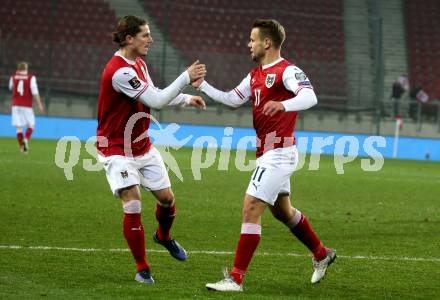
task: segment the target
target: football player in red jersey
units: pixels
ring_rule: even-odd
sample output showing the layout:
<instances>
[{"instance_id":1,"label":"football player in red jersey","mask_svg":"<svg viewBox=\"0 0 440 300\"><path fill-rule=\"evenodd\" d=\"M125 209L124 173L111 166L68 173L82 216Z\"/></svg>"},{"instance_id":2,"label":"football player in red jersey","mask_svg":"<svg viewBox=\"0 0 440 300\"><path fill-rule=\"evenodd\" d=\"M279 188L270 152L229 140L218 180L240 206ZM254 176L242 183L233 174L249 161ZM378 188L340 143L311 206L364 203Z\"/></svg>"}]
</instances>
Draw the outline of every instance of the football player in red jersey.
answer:
<instances>
[{"instance_id":1,"label":"football player in red jersey","mask_svg":"<svg viewBox=\"0 0 440 300\"><path fill-rule=\"evenodd\" d=\"M313 263L314 271L311 282L316 283L322 279L327 268L336 259L336 251L325 247L313 231L305 215L291 205L290 196L290 178L298 162L298 153L295 145L294 130L298 112L309 108L317 104L317 99L309 79L301 69L281 57L281 46L285 38L284 28L275 20L258 19L253 24L248 45L252 59L260 65L253 68L237 87L229 92L221 92L201 79L192 84L213 99L228 106L237 107L250 100L252 102L253 122L257 137L256 168L251 177L244 199L242 218L241 234L236 250L234 263L231 273L225 272L225 279L215 283L209 283L205 286L210 290L225 291L242 291L243 279L255 251L259 243L261 234L261 217L267 206L274 217L286 225L290 230L313 254Z\"/></svg>"},{"instance_id":2,"label":"football player in red jersey","mask_svg":"<svg viewBox=\"0 0 440 300\"><path fill-rule=\"evenodd\" d=\"M119 49L109 61L104 70L101 79L98 106L97 148L99 161L103 163L108 181L113 194L121 199L124 213L123 232L135 261L137 270L135 280L147 284L154 283L146 257L144 231L141 220L141 195L139 185L150 191L157 200L156 217L159 225L153 236L153 240L165 247L174 258L183 261L187 259L186 251L169 234L176 214L175 201L168 175L160 153L151 143L147 133L150 122L150 108L159 109L167 105L186 105L204 108L205 104L201 97L182 94L182 89L206 74L206 66L196 61L165 89L156 88L149 75L147 66L141 57L146 55L153 42L149 27L146 21L136 16L127 16L120 19L113 34L113 41L119 45Z\"/></svg>"},{"instance_id":3,"label":"football player in red jersey","mask_svg":"<svg viewBox=\"0 0 440 300\"><path fill-rule=\"evenodd\" d=\"M29 149L29 142L35 126L35 118L33 108L33 99L37 103L38 111L42 113L44 110L39 94L36 77L32 74L28 72L28 64L25 62L18 63L16 72L10 77L9 84L9 88L12 92L12 125L16 127L17 138L21 152L27 153ZM23 128L27 128L24 137L23 134Z\"/></svg>"}]
</instances>

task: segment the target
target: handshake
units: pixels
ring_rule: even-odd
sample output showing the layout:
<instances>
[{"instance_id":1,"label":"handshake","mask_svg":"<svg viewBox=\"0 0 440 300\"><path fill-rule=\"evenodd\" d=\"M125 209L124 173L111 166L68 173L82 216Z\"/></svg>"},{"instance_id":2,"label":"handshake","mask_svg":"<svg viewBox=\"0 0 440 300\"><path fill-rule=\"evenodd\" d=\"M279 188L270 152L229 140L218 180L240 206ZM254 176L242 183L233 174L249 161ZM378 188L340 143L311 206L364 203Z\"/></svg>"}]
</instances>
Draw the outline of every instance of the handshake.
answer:
<instances>
[{"instance_id":1,"label":"handshake","mask_svg":"<svg viewBox=\"0 0 440 300\"><path fill-rule=\"evenodd\" d=\"M192 65L188 67L187 71L190 77L190 81L192 86L196 88L198 88L202 82L203 82L207 72L206 69L206 65L199 62L199 60L196 60Z\"/></svg>"},{"instance_id":2,"label":"handshake","mask_svg":"<svg viewBox=\"0 0 440 300\"><path fill-rule=\"evenodd\" d=\"M191 84L193 87L198 88L204 80L204 76L205 77L207 72L206 69L206 65L204 64L200 64L198 59L192 65L188 67L187 71L189 75ZM202 97L192 95L190 99L189 100L188 105L191 106L197 107L202 109L206 109L206 104L203 99Z\"/></svg>"}]
</instances>

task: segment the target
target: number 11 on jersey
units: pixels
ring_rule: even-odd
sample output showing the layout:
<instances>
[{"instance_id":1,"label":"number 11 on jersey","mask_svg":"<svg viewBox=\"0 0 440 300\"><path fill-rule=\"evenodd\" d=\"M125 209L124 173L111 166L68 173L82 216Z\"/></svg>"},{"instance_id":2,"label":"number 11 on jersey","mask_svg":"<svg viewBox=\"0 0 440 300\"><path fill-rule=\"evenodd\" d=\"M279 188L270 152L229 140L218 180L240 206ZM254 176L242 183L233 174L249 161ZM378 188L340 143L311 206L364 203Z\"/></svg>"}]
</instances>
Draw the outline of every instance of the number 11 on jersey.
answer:
<instances>
[{"instance_id":1,"label":"number 11 on jersey","mask_svg":"<svg viewBox=\"0 0 440 300\"><path fill-rule=\"evenodd\" d=\"M255 106L258 106L260 102L261 94L261 89L255 89L254 91L255 99L255 103L254 101Z\"/></svg>"}]
</instances>

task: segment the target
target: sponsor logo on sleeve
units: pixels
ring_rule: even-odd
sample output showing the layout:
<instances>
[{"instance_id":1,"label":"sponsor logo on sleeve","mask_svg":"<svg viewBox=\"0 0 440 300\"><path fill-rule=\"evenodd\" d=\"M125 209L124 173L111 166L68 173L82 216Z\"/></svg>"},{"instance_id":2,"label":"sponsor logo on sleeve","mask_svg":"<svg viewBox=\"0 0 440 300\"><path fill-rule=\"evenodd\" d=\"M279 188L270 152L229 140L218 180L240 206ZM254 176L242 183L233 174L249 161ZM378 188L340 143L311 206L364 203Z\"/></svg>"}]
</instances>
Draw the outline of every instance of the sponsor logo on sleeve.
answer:
<instances>
[{"instance_id":1,"label":"sponsor logo on sleeve","mask_svg":"<svg viewBox=\"0 0 440 300\"><path fill-rule=\"evenodd\" d=\"M303 72L297 72L299 73L295 73L295 78L299 81L305 81L307 79L307 75Z\"/></svg>"},{"instance_id":2,"label":"sponsor logo on sleeve","mask_svg":"<svg viewBox=\"0 0 440 300\"><path fill-rule=\"evenodd\" d=\"M139 88L141 85L141 83L137 77L134 77L128 81L132 88L135 89Z\"/></svg>"}]
</instances>

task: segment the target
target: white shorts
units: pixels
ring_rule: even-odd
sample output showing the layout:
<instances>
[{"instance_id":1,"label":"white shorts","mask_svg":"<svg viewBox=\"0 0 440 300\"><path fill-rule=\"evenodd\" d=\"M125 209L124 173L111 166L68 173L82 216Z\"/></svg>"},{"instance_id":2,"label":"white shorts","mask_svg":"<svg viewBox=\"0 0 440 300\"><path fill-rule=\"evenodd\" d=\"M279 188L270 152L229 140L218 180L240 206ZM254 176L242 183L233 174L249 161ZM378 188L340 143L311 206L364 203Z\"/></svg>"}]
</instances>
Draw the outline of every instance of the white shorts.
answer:
<instances>
[{"instance_id":1,"label":"white shorts","mask_svg":"<svg viewBox=\"0 0 440 300\"><path fill-rule=\"evenodd\" d=\"M31 107L17 106L12 106L12 124L13 126L22 127L29 127L34 128L35 124L35 118L33 110Z\"/></svg>"},{"instance_id":2,"label":"white shorts","mask_svg":"<svg viewBox=\"0 0 440 300\"><path fill-rule=\"evenodd\" d=\"M253 173L248 187L246 193L267 203L273 206L278 197L279 194L290 195L290 178L298 163L298 152L296 146L292 146L290 147L273 149L266 152L256 160L256 168Z\"/></svg>"},{"instance_id":3,"label":"white shorts","mask_svg":"<svg viewBox=\"0 0 440 300\"><path fill-rule=\"evenodd\" d=\"M98 160L103 163L107 179L114 196L118 197L121 189L135 185L140 185L147 190L154 191L169 188L171 185L165 165L159 152L156 148L152 147L147 153L139 157L127 157L119 155L105 157L98 154Z\"/></svg>"}]
</instances>

